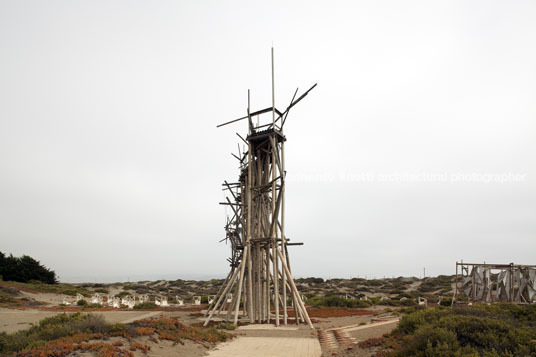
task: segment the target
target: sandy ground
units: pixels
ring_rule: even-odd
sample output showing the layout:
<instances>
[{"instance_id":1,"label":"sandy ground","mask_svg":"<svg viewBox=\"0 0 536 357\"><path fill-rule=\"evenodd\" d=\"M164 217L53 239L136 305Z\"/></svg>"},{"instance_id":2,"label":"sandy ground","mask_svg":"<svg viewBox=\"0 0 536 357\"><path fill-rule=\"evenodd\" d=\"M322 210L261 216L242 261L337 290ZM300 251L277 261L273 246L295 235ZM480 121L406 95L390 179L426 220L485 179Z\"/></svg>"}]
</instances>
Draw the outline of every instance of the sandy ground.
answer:
<instances>
[{"instance_id":1,"label":"sandy ground","mask_svg":"<svg viewBox=\"0 0 536 357\"><path fill-rule=\"evenodd\" d=\"M210 351L208 356L213 357L248 357L252 356L275 357L283 356L294 357L321 357L321 351L320 344L316 338L284 337L239 337L231 341L220 344L216 349Z\"/></svg>"},{"instance_id":2,"label":"sandy ground","mask_svg":"<svg viewBox=\"0 0 536 357\"><path fill-rule=\"evenodd\" d=\"M52 312L33 310L17 310L0 308L0 332L10 333L29 328L33 324L37 323L44 318L53 316L59 314L56 312Z\"/></svg>"},{"instance_id":3,"label":"sandy ground","mask_svg":"<svg viewBox=\"0 0 536 357\"><path fill-rule=\"evenodd\" d=\"M33 324L37 323L44 318L61 314L61 312L56 312L36 310L21 310L0 308L0 332L10 333L29 328ZM103 316L106 321L110 323L129 323L138 320L147 318L170 317L176 317L187 323L191 321L197 321L197 318L189 316L191 312L174 312L152 311L101 311L97 312L81 312L87 314L89 313Z\"/></svg>"},{"instance_id":4,"label":"sandy ground","mask_svg":"<svg viewBox=\"0 0 536 357\"><path fill-rule=\"evenodd\" d=\"M367 315L363 316L354 316L331 318L314 318L319 321L313 325L317 328L325 328L323 329L340 327L352 325L362 323L362 322L369 323L375 317L372 315Z\"/></svg>"},{"instance_id":5,"label":"sandy ground","mask_svg":"<svg viewBox=\"0 0 536 357\"><path fill-rule=\"evenodd\" d=\"M77 298L73 296L65 296L57 294L53 293L31 293L23 291L19 291L21 295L19 297L46 303L52 305L56 306L62 304L65 297L67 301L73 301Z\"/></svg>"},{"instance_id":6,"label":"sandy ground","mask_svg":"<svg viewBox=\"0 0 536 357\"><path fill-rule=\"evenodd\" d=\"M275 325L263 324L253 324L249 325L241 326L234 332L238 337L230 341L217 345L215 349L209 352L209 357L231 357L270 356L309 357L320 357L321 353L321 347L314 330L303 324L299 326L291 325L276 327Z\"/></svg>"},{"instance_id":7,"label":"sandy ground","mask_svg":"<svg viewBox=\"0 0 536 357\"><path fill-rule=\"evenodd\" d=\"M373 337L378 337L391 332L398 324L398 320L394 320L384 324L378 324L378 326L373 325L369 325L361 326L361 328L352 330L352 329L346 330L350 336L355 338L357 342L363 341Z\"/></svg>"}]
</instances>

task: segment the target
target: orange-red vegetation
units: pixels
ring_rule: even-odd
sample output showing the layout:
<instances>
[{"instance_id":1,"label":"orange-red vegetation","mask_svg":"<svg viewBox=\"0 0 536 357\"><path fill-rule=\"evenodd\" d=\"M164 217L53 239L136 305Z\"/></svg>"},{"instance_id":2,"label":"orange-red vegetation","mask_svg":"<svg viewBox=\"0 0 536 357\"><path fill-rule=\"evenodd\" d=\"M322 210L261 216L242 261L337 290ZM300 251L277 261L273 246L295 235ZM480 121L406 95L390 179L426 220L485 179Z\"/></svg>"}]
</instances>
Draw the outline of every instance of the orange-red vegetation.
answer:
<instances>
[{"instance_id":1,"label":"orange-red vegetation","mask_svg":"<svg viewBox=\"0 0 536 357\"><path fill-rule=\"evenodd\" d=\"M134 342L131 342L129 348L131 351L135 351L138 349L142 351L145 355L150 350L150 346L149 346Z\"/></svg>"},{"instance_id":2,"label":"orange-red vegetation","mask_svg":"<svg viewBox=\"0 0 536 357\"><path fill-rule=\"evenodd\" d=\"M142 335L143 336L148 335L152 335L155 331L155 329L150 327L135 327L135 331L136 331L138 335Z\"/></svg>"},{"instance_id":3,"label":"orange-red vegetation","mask_svg":"<svg viewBox=\"0 0 536 357\"><path fill-rule=\"evenodd\" d=\"M331 307L327 307L315 308L310 307L306 309L310 317L325 318L334 317L357 316L373 315L373 312L356 308ZM294 317L294 311L290 310L288 314L289 317Z\"/></svg>"}]
</instances>

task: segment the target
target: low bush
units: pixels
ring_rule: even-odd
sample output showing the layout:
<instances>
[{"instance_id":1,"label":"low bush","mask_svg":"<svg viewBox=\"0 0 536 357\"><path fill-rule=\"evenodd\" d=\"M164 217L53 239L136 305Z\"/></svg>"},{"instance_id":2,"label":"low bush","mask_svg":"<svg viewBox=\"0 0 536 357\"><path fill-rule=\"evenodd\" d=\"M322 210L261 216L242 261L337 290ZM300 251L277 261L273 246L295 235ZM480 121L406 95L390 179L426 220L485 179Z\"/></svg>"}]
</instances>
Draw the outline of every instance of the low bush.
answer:
<instances>
[{"instance_id":1,"label":"low bush","mask_svg":"<svg viewBox=\"0 0 536 357\"><path fill-rule=\"evenodd\" d=\"M0 303L12 303L16 302L16 300L13 296L13 295L8 294L1 292L0 293Z\"/></svg>"},{"instance_id":2,"label":"low bush","mask_svg":"<svg viewBox=\"0 0 536 357\"><path fill-rule=\"evenodd\" d=\"M68 336L73 336L79 333L99 333L110 332L115 328L111 325L106 324L101 316L89 315L84 315L76 313L71 315L63 314L58 315L41 320L38 325L36 325L27 330L19 331L12 334L8 334L4 333L0 334L0 354L10 354L44 345L48 341Z\"/></svg>"},{"instance_id":3,"label":"low bush","mask_svg":"<svg viewBox=\"0 0 536 357\"><path fill-rule=\"evenodd\" d=\"M137 304L132 308L137 309L153 309L157 308L157 305L152 302L143 302L145 303Z\"/></svg>"},{"instance_id":4,"label":"low bush","mask_svg":"<svg viewBox=\"0 0 536 357\"><path fill-rule=\"evenodd\" d=\"M361 340L358 344L359 347L365 349L373 347L377 347L382 345L384 341L384 338L382 337L373 337L366 340L362 341Z\"/></svg>"},{"instance_id":5,"label":"low bush","mask_svg":"<svg viewBox=\"0 0 536 357\"><path fill-rule=\"evenodd\" d=\"M38 281L33 280L27 283L12 281L6 282L2 282L2 287L8 287L13 288L19 290L26 290L38 292L54 293L59 294L73 296L80 294L86 297L93 295L93 293L85 288L76 286L69 284L57 283L59 284L49 284Z\"/></svg>"},{"instance_id":6,"label":"low bush","mask_svg":"<svg viewBox=\"0 0 536 357\"><path fill-rule=\"evenodd\" d=\"M220 324L216 326L216 328L226 330L234 330L238 327L235 324L231 323L220 323Z\"/></svg>"},{"instance_id":7,"label":"low bush","mask_svg":"<svg viewBox=\"0 0 536 357\"><path fill-rule=\"evenodd\" d=\"M131 292L126 291L122 291L120 292L119 292L116 296L120 298L124 297L131 294L129 293Z\"/></svg>"},{"instance_id":8,"label":"low bush","mask_svg":"<svg viewBox=\"0 0 536 357\"><path fill-rule=\"evenodd\" d=\"M300 283L315 284L319 284L324 283L324 279L322 278L308 277L310 278L302 278L296 279L296 283Z\"/></svg>"},{"instance_id":9,"label":"low bush","mask_svg":"<svg viewBox=\"0 0 536 357\"><path fill-rule=\"evenodd\" d=\"M3 294L7 295L14 296L20 295L20 291L12 287L6 286L0 286L0 293Z\"/></svg>"},{"instance_id":10,"label":"low bush","mask_svg":"<svg viewBox=\"0 0 536 357\"><path fill-rule=\"evenodd\" d=\"M417 356L531 356L536 354L536 306L532 305L500 304L458 307L452 309L441 307L430 309L409 308L404 310L406 314L401 318L398 328L394 331L402 336L400 346L386 355L396 357Z\"/></svg>"},{"instance_id":11,"label":"low bush","mask_svg":"<svg viewBox=\"0 0 536 357\"><path fill-rule=\"evenodd\" d=\"M358 308L362 308L371 306L371 303L365 300L353 299L347 299L343 297L339 296L332 296L322 297L316 296L307 300L307 304L313 307L337 307Z\"/></svg>"},{"instance_id":12,"label":"low bush","mask_svg":"<svg viewBox=\"0 0 536 357\"><path fill-rule=\"evenodd\" d=\"M450 298L444 298L440 301L440 305L442 306L449 307L452 305L452 297L448 297Z\"/></svg>"},{"instance_id":13,"label":"low bush","mask_svg":"<svg viewBox=\"0 0 536 357\"><path fill-rule=\"evenodd\" d=\"M421 293L431 292L439 290L449 292L451 289L451 284L453 281L454 277L450 276L442 275L436 276L438 277L433 277L425 278L421 284L417 289Z\"/></svg>"}]
</instances>

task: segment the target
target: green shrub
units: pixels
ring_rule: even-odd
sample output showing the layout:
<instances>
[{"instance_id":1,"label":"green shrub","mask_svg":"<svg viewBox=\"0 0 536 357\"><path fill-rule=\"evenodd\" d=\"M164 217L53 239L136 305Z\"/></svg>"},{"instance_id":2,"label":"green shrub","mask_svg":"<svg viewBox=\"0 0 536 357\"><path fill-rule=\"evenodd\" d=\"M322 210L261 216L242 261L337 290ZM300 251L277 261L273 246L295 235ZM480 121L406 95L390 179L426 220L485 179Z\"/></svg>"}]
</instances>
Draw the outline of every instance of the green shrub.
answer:
<instances>
[{"instance_id":1,"label":"green shrub","mask_svg":"<svg viewBox=\"0 0 536 357\"><path fill-rule=\"evenodd\" d=\"M371 286L375 286L375 287L383 285L382 281L374 279L370 280L366 280L364 284Z\"/></svg>"},{"instance_id":2,"label":"green shrub","mask_svg":"<svg viewBox=\"0 0 536 357\"><path fill-rule=\"evenodd\" d=\"M0 354L11 354L42 345L49 341L62 337L71 336L77 333L83 332L102 333L111 332L115 326L107 324L101 316L89 315L84 315L78 313L70 315L61 314L41 320L38 325L33 326L29 329L16 332L11 334L0 333Z\"/></svg>"},{"instance_id":3,"label":"green shrub","mask_svg":"<svg viewBox=\"0 0 536 357\"><path fill-rule=\"evenodd\" d=\"M442 306L450 307L452 304L452 298L450 297L448 298L443 298L440 303L441 307Z\"/></svg>"},{"instance_id":4,"label":"green shrub","mask_svg":"<svg viewBox=\"0 0 536 357\"><path fill-rule=\"evenodd\" d=\"M219 328L217 329L230 330L234 330L238 327L235 324L231 323L221 323L215 327Z\"/></svg>"},{"instance_id":5,"label":"green shrub","mask_svg":"<svg viewBox=\"0 0 536 357\"><path fill-rule=\"evenodd\" d=\"M347 299L343 297L334 295L332 296L322 297L316 296L311 298L307 300L307 304L313 307L338 307L357 308L361 308L368 307L372 304L369 302L364 300L354 299Z\"/></svg>"},{"instance_id":6,"label":"green shrub","mask_svg":"<svg viewBox=\"0 0 536 357\"><path fill-rule=\"evenodd\" d=\"M1 292L0 293L0 303L12 303L16 302L12 295Z\"/></svg>"},{"instance_id":7,"label":"green shrub","mask_svg":"<svg viewBox=\"0 0 536 357\"><path fill-rule=\"evenodd\" d=\"M81 299L77 301L76 304L76 305L86 307L89 305L87 301L83 299Z\"/></svg>"},{"instance_id":8,"label":"green shrub","mask_svg":"<svg viewBox=\"0 0 536 357\"><path fill-rule=\"evenodd\" d=\"M38 281L33 280L27 283L11 281L4 283L13 288L18 289L22 288L39 292L43 292L61 294L65 295L74 296L78 293L86 297L90 297L93 293L82 287L78 287L70 284L48 284Z\"/></svg>"},{"instance_id":9,"label":"green shrub","mask_svg":"<svg viewBox=\"0 0 536 357\"><path fill-rule=\"evenodd\" d=\"M296 283L300 283L315 284L319 284L324 283L324 279L322 278L308 277L310 278L302 278L296 279Z\"/></svg>"},{"instance_id":10,"label":"green shrub","mask_svg":"<svg viewBox=\"0 0 536 357\"><path fill-rule=\"evenodd\" d=\"M137 309L153 309L157 308L157 305L152 302L143 302L145 303L137 304L132 308Z\"/></svg>"},{"instance_id":11,"label":"green shrub","mask_svg":"<svg viewBox=\"0 0 536 357\"><path fill-rule=\"evenodd\" d=\"M406 313L401 319L395 333L401 333L403 343L389 355L394 356L521 356L536 355L536 344L532 341L536 340L536 306L532 305L500 304L462 307L450 309L442 307L430 309L407 308L402 311Z\"/></svg>"},{"instance_id":12,"label":"green shrub","mask_svg":"<svg viewBox=\"0 0 536 357\"><path fill-rule=\"evenodd\" d=\"M61 290L59 293L64 295L73 296L77 295L78 291L76 288L72 287L68 287L66 288Z\"/></svg>"},{"instance_id":13,"label":"green shrub","mask_svg":"<svg viewBox=\"0 0 536 357\"><path fill-rule=\"evenodd\" d=\"M451 284L453 281L454 277L452 276L441 275L437 277L433 277L425 278L421 284L417 289L420 292L432 292L438 290L449 292L452 288L451 289Z\"/></svg>"}]
</instances>

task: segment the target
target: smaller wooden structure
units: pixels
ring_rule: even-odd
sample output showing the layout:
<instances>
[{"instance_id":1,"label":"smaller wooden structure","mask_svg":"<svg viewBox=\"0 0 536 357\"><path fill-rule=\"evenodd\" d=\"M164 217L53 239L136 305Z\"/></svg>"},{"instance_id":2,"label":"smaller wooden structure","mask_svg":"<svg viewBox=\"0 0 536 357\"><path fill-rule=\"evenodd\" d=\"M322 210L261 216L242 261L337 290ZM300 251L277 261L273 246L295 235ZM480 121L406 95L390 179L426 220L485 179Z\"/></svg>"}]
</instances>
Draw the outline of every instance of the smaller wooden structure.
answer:
<instances>
[{"instance_id":1,"label":"smaller wooden structure","mask_svg":"<svg viewBox=\"0 0 536 357\"><path fill-rule=\"evenodd\" d=\"M453 302L466 302L470 303L475 302L499 302L532 303L536 302L536 265L517 265L513 263L507 264L490 264L460 263L456 262L456 276Z\"/></svg>"}]
</instances>

